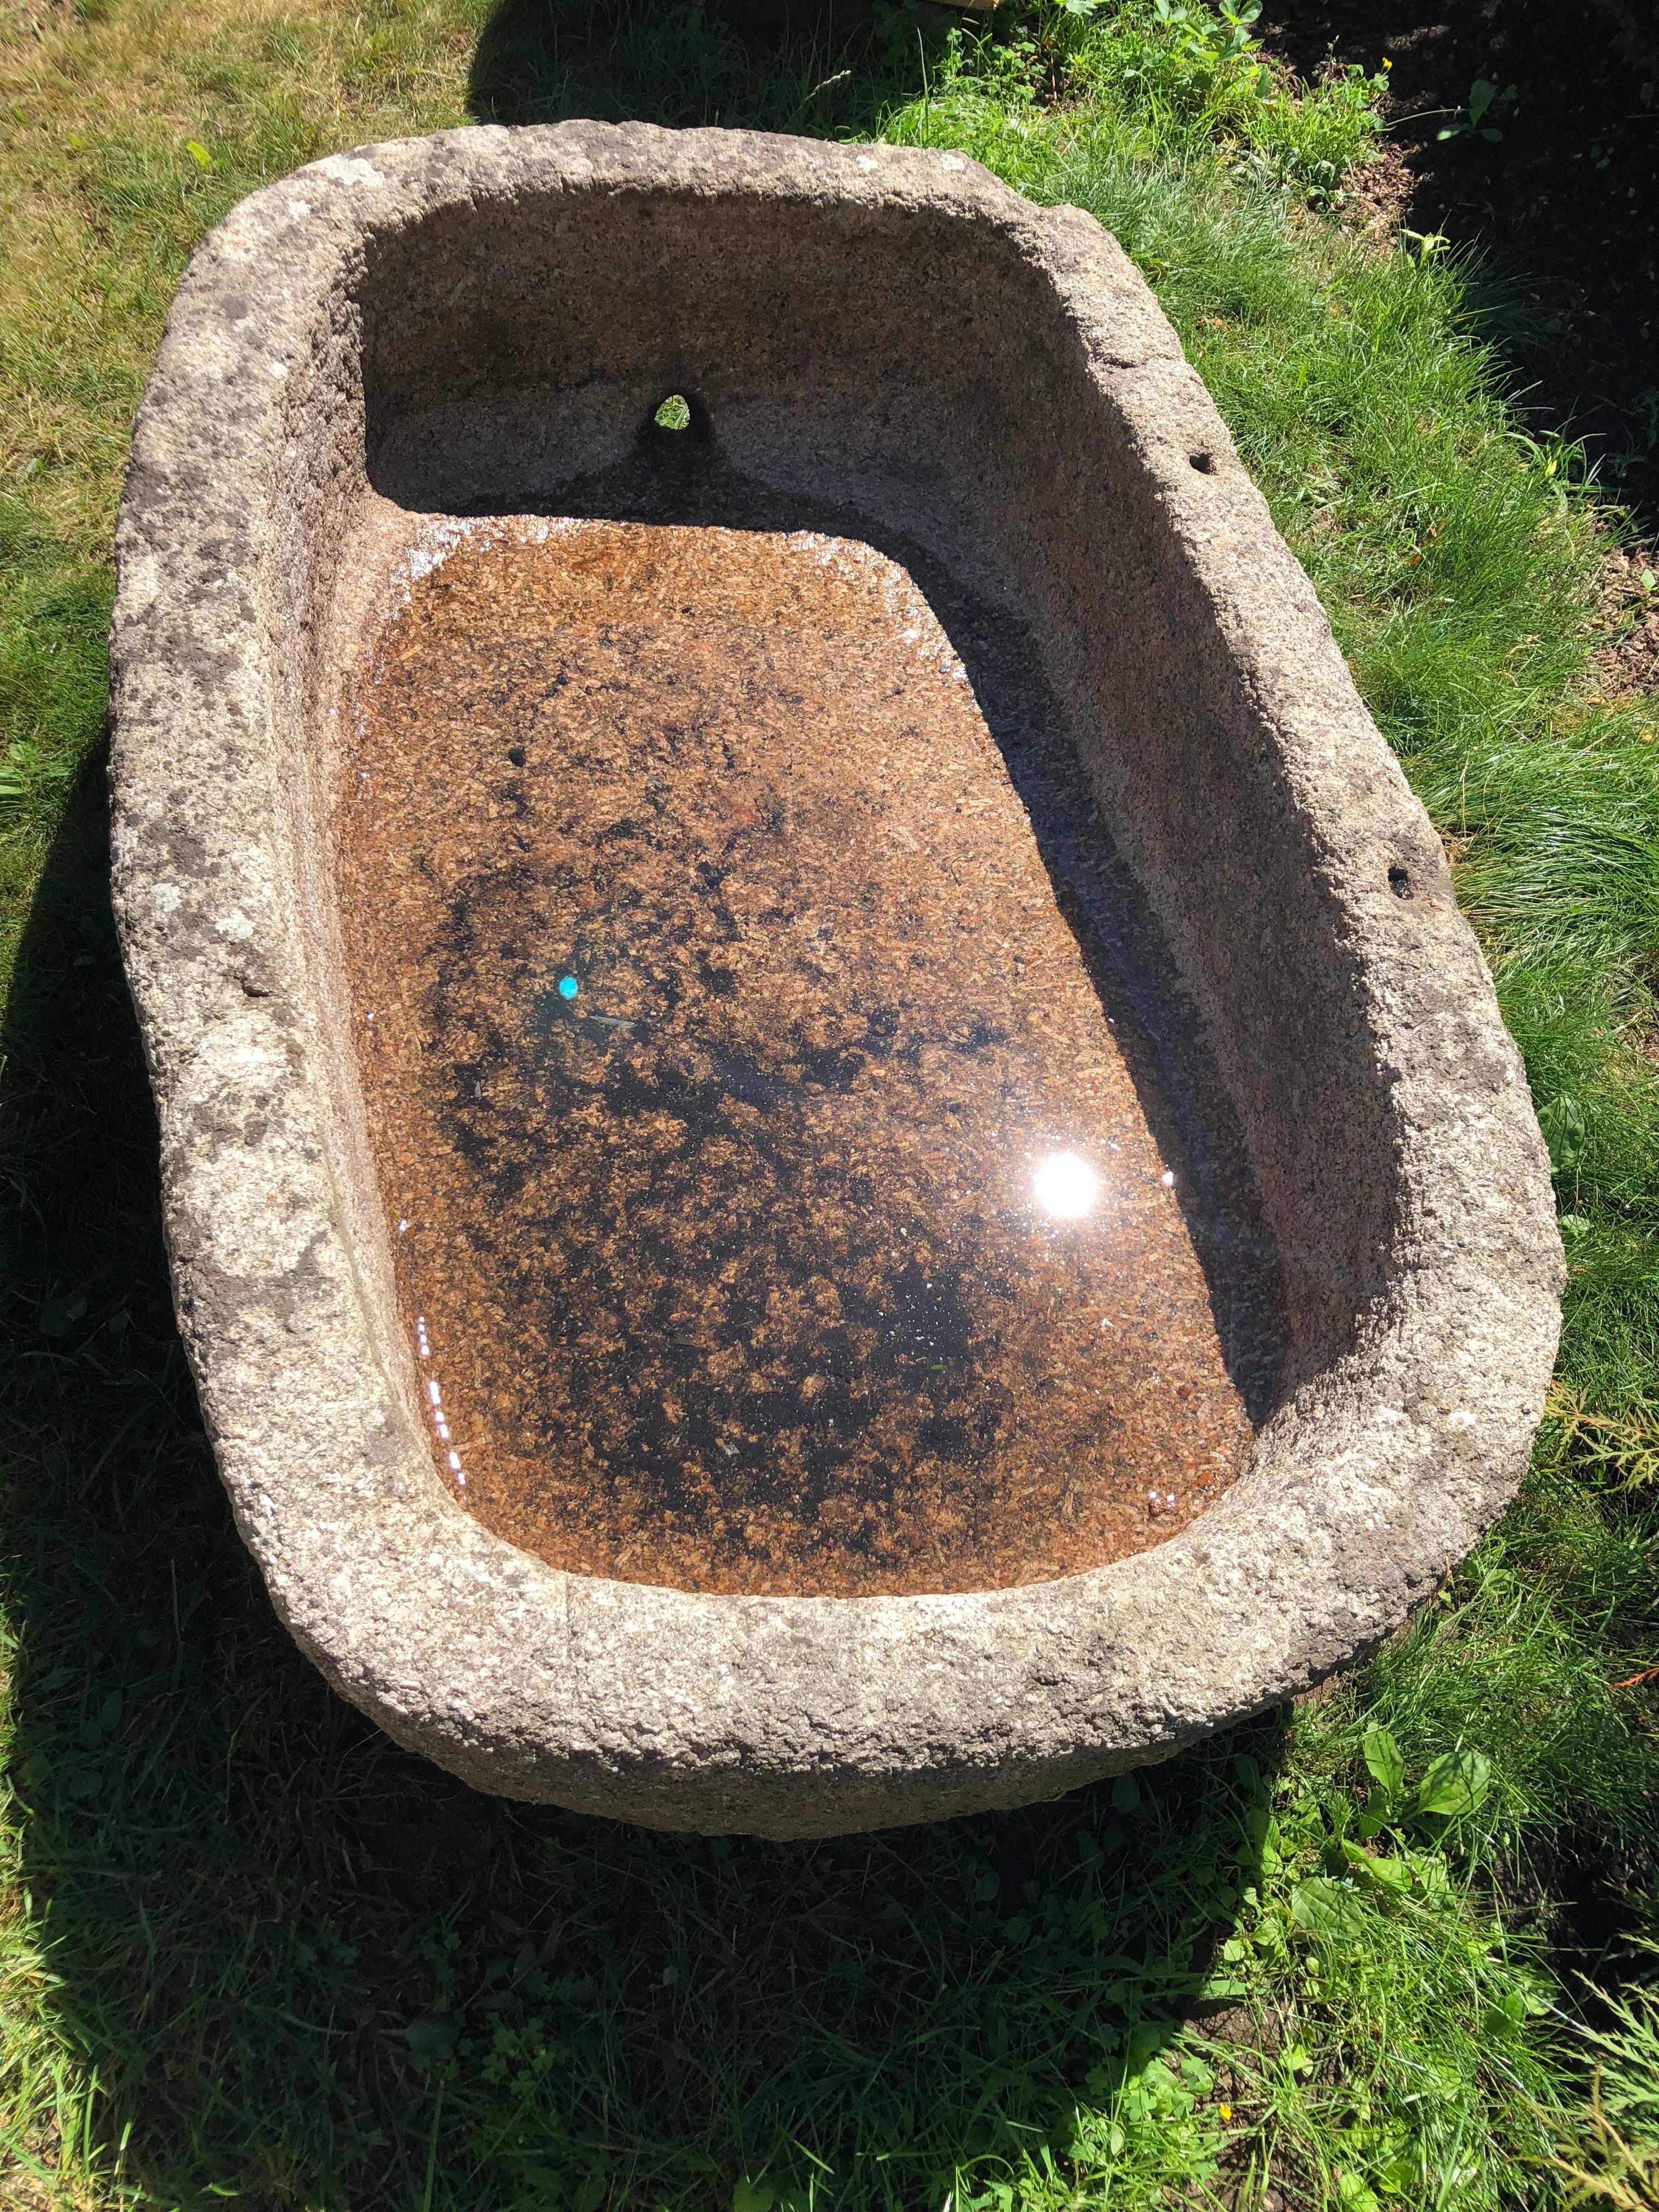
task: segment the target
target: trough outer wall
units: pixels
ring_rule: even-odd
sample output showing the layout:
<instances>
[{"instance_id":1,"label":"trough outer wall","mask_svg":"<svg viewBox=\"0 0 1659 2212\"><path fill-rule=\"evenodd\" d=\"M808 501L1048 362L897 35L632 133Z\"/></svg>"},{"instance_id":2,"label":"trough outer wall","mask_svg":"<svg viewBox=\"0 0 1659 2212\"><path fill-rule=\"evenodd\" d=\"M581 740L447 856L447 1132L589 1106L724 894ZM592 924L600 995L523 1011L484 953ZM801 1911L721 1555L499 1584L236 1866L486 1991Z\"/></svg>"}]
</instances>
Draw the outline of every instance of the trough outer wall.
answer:
<instances>
[{"instance_id":1,"label":"trough outer wall","mask_svg":"<svg viewBox=\"0 0 1659 2212\"><path fill-rule=\"evenodd\" d=\"M1156 1759L1308 1686L1392 1631L1479 1537L1518 1483L1553 1362L1563 1270L1545 1156L1518 1062L1431 826L1360 704L1317 604L1145 283L1090 217L1033 207L955 155L575 124L521 132L485 128L329 157L245 201L200 247L181 288L138 422L118 538L113 761L115 909L161 1119L163 1204L179 1321L228 1493L281 1617L330 1681L395 1737L482 1789L673 1827L791 1835L841 1832L1029 1801ZM1348 993L1335 1066L1321 1069L1328 1139L1319 1161L1276 1191L1291 1249L1334 1206L1382 1224L1377 1251L1332 1287L1310 1245L1300 1368L1236 1489L1181 1536L1124 1563L1059 1582L975 1595L849 1600L719 1598L562 1574L502 1543L443 1494L386 1329L383 1230L343 1061L318 828L327 805L307 697L341 544L367 475L359 306L370 258L412 227L535 202L577 223L610 197L659 194L665 223L708 228L728 210L868 210L993 237L1048 290L1079 436L1077 520L1054 528L1012 511L987 468L987 526L1016 557L1074 718L1098 708L1089 759L1107 818L1152 891L1179 879L1182 840L1226 851L1228 790L1170 777L1169 732L1133 726L1133 702L1188 685L1193 714L1254 775L1272 836L1300 841L1313 893L1251 882L1248 850L1229 862L1254 897L1229 944L1201 899L1164 896L1159 915L1244 1096L1281 1078L1252 1060L1250 1008L1225 1003L1273 965ZM1121 573L1088 557L1091 470L1127 501ZM1139 592L1141 614L1114 689L1100 673L1116 592ZM1260 1026L1294 1040L1297 1008L1282 992ZM1311 941L1312 893L1332 923Z\"/></svg>"}]
</instances>

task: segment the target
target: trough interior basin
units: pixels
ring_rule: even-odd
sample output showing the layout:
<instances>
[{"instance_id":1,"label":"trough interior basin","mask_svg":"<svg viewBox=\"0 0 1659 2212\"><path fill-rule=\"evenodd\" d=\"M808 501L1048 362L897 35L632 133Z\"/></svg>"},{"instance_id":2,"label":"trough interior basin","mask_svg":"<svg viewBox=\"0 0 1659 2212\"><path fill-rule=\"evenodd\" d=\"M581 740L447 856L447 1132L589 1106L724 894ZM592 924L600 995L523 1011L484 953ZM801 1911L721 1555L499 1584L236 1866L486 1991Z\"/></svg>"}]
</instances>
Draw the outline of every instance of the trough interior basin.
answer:
<instances>
[{"instance_id":1,"label":"trough interior basin","mask_svg":"<svg viewBox=\"0 0 1659 2212\"><path fill-rule=\"evenodd\" d=\"M750 232L738 212L705 256L647 198L617 194L576 231L501 215L487 288L447 257L441 219L371 245L362 288L366 482L320 635L312 713L332 738L327 809L343 1119L364 1131L382 1218L366 1224L388 1351L449 1494L510 1541L570 1571L707 1592L836 1596L999 1589L1100 1566L1170 1539L1235 1481L1277 1394L1351 1328L1376 1249L1342 1211L1272 1226L1261 1194L1262 1091L1273 1092L1275 1171L1319 1123L1320 1066L1304 1045L1277 1067L1260 1018L1228 1036L1228 938L1258 923L1227 901L1226 860L1249 876L1254 828L1233 792L1218 854L1201 756L1222 737L1201 688L1214 630L1135 540L1146 487L1067 418L1086 398L1037 318L1011 348L1028 273L997 236L902 221L915 298L895 297L895 240L843 240L833 288L801 280L802 254L826 249L821 216L776 206ZM1290 967L1317 963L1317 934L1298 933ZM978 379L993 319L1004 362Z\"/></svg>"},{"instance_id":2,"label":"trough interior basin","mask_svg":"<svg viewBox=\"0 0 1659 2212\"><path fill-rule=\"evenodd\" d=\"M381 580L346 678L347 747L337 815L338 911L359 1070L392 1255L398 1316L441 1479L489 1527L561 1568L711 1592L837 1596L997 1588L1099 1566L1170 1537L1236 1479L1271 1392L1278 1319L1275 1278L1240 1136L1018 623L965 592L924 544L903 545L945 618L900 562L862 538L777 526L793 507L726 464L702 411L678 434L650 420L623 464L566 492L585 517L413 518L389 503L379 516Z\"/></svg>"}]
</instances>

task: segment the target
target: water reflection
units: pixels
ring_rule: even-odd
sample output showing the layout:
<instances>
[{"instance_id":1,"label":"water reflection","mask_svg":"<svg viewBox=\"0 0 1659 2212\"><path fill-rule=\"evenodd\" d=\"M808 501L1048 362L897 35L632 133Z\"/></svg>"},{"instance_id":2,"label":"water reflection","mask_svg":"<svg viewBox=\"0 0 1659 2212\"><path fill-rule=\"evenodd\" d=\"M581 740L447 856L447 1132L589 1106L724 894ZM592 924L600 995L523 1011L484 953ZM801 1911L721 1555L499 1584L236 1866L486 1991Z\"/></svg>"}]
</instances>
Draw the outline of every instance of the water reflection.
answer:
<instances>
[{"instance_id":1,"label":"water reflection","mask_svg":"<svg viewBox=\"0 0 1659 2212\"><path fill-rule=\"evenodd\" d=\"M398 1282L422 1376L436 1462L468 1508L514 1541L571 1569L705 1589L844 1594L991 1587L1077 1571L1164 1540L1234 1479L1251 1430L1222 1358L1202 1269L1108 1018L960 663L905 573L866 546L808 534L510 520L461 526L410 575L363 669L341 823L341 927L358 1006L378 1014L356 1030ZM1048 1224L1109 1221L1110 1233L1031 1234L1034 1213Z\"/></svg>"},{"instance_id":2,"label":"water reflection","mask_svg":"<svg viewBox=\"0 0 1659 2212\"><path fill-rule=\"evenodd\" d=\"M1058 1219L1080 1219L1093 1211L1101 1189L1100 1178L1077 1153L1068 1151L1051 1155L1039 1164L1033 1180L1034 1194L1039 1206L1048 1215Z\"/></svg>"}]
</instances>

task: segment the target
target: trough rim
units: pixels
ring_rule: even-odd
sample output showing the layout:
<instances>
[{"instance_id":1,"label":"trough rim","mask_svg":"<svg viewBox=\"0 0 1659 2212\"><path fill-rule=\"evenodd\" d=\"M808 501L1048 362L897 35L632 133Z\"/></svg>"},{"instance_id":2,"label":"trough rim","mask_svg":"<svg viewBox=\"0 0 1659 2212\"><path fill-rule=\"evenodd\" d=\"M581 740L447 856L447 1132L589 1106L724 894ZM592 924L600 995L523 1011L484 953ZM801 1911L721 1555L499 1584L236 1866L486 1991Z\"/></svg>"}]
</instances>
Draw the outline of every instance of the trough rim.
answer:
<instances>
[{"instance_id":1,"label":"trough rim","mask_svg":"<svg viewBox=\"0 0 1659 2212\"><path fill-rule=\"evenodd\" d=\"M1153 1759L1304 1690L1395 1630L1486 1528L1518 1485L1553 1361L1564 1273L1547 1165L1520 1063L1428 820L1358 699L1324 617L1146 283L1092 217L1033 205L954 152L586 123L453 131L327 156L244 200L199 246L181 286L138 419L118 527L112 766L115 911L161 1115L163 1194L176 1304L223 1481L280 1616L331 1682L396 1738L483 1789L678 1828L821 1834L1029 1801ZM1241 1480L1182 1533L1127 1560L1052 1582L965 1595L847 1598L715 1596L562 1572L507 1544L449 1498L374 1337L329 1149L329 1107L283 817L283 732L297 729L292 604L283 623L278 466L322 331L347 319L366 236L494 198L559 194L568 214L611 192L923 211L1001 232L1046 280L1103 399L1128 428L1181 556L1205 588L1295 797L1346 850L1413 854L1410 903L1333 860L1331 887L1367 981L1366 1041L1392 1082L1406 1212L1389 1296L1346 1352L1272 1416ZM1472 1212L1469 1192L1490 1187L1504 1202Z\"/></svg>"}]
</instances>

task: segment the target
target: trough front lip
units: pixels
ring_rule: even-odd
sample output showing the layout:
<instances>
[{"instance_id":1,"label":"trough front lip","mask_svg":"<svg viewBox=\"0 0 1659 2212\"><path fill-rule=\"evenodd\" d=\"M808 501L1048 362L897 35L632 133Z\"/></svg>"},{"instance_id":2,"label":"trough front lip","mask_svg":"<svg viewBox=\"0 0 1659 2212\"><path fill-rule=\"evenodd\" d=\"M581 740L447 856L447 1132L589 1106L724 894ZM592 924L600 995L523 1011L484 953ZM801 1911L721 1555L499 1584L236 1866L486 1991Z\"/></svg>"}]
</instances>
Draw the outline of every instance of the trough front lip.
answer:
<instances>
[{"instance_id":1,"label":"trough front lip","mask_svg":"<svg viewBox=\"0 0 1659 2212\"><path fill-rule=\"evenodd\" d=\"M482 128L330 156L245 201L200 247L181 288L138 422L118 538L112 775L115 909L161 1114L166 1221L180 1322L228 1492L281 1615L331 1681L395 1736L482 1787L674 1826L820 1833L1021 1802L1169 1753L1309 1685L1389 1633L1480 1535L1519 1481L1554 1355L1562 1268L1546 1161L1522 1073L1429 824L1359 702L1316 603L1150 293L1108 234L1075 210L1039 210L953 153L582 123L520 131ZM969 1595L839 1599L714 1597L559 1573L496 1539L447 1498L375 1343L336 1167L286 812L283 735L295 727L301 576L278 480L325 333L341 344L363 240L450 207L559 194L564 218L623 188L685 200L921 209L1002 233L1042 276L1103 398L1127 427L1167 516L1171 556L1201 580L1297 804L1321 827L1331 885L1365 970L1369 1050L1392 1085L1406 1206L1386 1301L1364 1319L1356 1346L1273 1416L1241 1482L1182 1535L1117 1565L1054 1582ZM1407 907L1381 889L1384 851L1410 853L1419 895Z\"/></svg>"}]
</instances>

